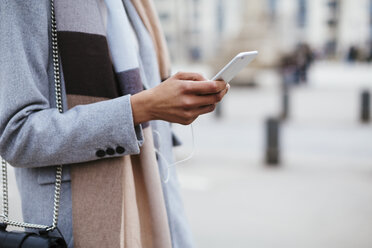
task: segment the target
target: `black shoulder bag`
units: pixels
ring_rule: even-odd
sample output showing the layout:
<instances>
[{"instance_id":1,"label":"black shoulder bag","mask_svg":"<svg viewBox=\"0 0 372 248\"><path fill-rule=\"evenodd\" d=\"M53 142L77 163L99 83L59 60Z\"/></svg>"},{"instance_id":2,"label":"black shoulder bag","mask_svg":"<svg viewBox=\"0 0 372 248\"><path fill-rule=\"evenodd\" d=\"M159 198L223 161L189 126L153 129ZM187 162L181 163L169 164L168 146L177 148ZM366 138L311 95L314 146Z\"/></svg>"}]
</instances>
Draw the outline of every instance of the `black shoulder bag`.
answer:
<instances>
[{"instance_id":1,"label":"black shoulder bag","mask_svg":"<svg viewBox=\"0 0 372 248\"><path fill-rule=\"evenodd\" d=\"M3 203L3 214L1 215L2 221L0 224L0 248L67 248L67 245L62 235L59 231L57 227L59 213L60 197L62 174L62 165L57 166L56 171L56 175L54 199L53 220L52 225L48 226L25 223L9 220L8 215L8 191L7 168L7 162L1 158L2 166ZM51 0L51 36L53 57L54 77L56 96L56 106L61 114L63 112L60 76L58 54L57 31L54 7L54 0ZM22 228L34 229L39 230L36 232L6 231L7 226L14 226ZM53 234L52 233L56 228L60 235L60 237Z\"/></svg>"}]
</instances>

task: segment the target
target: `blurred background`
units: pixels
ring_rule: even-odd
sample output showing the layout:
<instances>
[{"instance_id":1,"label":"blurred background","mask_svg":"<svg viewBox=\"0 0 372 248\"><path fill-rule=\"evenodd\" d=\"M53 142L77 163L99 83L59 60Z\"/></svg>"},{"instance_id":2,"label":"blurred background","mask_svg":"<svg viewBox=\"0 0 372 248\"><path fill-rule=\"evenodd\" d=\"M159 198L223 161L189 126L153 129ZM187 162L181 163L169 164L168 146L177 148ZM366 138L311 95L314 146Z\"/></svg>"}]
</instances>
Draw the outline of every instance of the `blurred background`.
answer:
<instances>
[{"instance_id":1,"label":"blurred background","mask_svg":"<svg viewBox=\"0 0 372 248\"><path fill-rule=\"evenodd\" d=\"M372 131L370 97L372 90L372 0L155 0L171 53L174 71L196 71L210 78L238 53L244 51L259 50L259 57L233 80L229 94L219 106L216 113L200 117L193 125L195 136L195 157L178 167L185 206L198 248L244 247L267 248L277 247L326 248L372 248ZM183 142L183 146L175 149L177 161L187 157L193 150L192 128L175 125L174 128Z\"/></svg>"},{"instance_id":2,"label":"blurred background","mask_svg":"<svg viewBox=\"0 0 372 248\"><path fill-rule=\"evenodd\" d=\"M177 167L186 210L197 247L202 248L271 248L275 247L292 248L372 248L372 133L371 112L372 72L372 0L154 0L165 32L173 63L173 71L196 71L210 78L238 53L244 51L259 50L259 57L232 81L230 92L214 113L200 117L193 125L194 137L193 141L191 127L174 125L174 128L184 145L176 149L176 159L181 160L195 151L195 157ZM20 206L13 173L10 174L10 190L11 217L20 215Z\"/></svg>"}]
</instances>

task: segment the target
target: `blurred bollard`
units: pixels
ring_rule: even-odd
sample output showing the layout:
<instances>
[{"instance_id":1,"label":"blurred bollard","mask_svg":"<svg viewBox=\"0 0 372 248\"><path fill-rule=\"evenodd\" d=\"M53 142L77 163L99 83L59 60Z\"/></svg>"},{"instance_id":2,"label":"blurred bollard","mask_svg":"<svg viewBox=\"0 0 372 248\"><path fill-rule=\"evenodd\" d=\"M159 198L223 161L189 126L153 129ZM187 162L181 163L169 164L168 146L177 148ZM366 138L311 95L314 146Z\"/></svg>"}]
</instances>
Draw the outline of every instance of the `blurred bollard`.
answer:
<instances>
[{"instance_id":1,"label":"blurred bollard","mask_svg":"<svg viewBox=\"0 0 372 248\"><path fill-rule=\"evenodd\" d=\"M280 122L278 119L274 118L269 118L266 122L266 163L269 165L278 165L280 162L280 150L279 146L280 146L279 142L280 128Z\"/></svg>"},{"instance_id":2,"label":"blurred bollard","mask_svg":"<svg viewBox=\"0 0 372 248\"><path fill-rule=\"evenodd\" d=\"M371 99L370 98L370 92L366 90L364 90L361 95L361 122L366 123L370 121L370 110L371 112L370 103Z\"/></svg>"},{"instance_id":3,"label":"blurred bollard","mask_svg":"<svg viewBox=\"0 0 372 248\"><path fill-rule=\"evenodd\" d=\"M222 116L222 102L219 102L216 107L215 112L216 119L217 118L221 118Z\"/></svg>"},{"instance_id":4,"label":"blurred bollard","mask_svg":"<svg viewBox=\"0 0 372 248\"><path fill-rule=\"evenodd\" d=\"M285 120L288 119L289 115L290 96L289 87L287 83L283 83L282 90L282 111L280 116L281 120Z\"/></svg>"}]
</instances>

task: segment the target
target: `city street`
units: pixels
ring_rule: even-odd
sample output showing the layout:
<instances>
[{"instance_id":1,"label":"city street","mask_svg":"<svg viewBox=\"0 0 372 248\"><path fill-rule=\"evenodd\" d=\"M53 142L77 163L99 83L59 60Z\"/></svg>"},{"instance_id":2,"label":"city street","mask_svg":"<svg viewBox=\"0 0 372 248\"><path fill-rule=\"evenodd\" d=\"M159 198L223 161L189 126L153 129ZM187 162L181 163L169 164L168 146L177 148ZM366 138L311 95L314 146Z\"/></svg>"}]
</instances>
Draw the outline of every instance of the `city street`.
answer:
<instances>
[{"instance_id":1,"label":"city street","mask_svg":"<svg viewBox=\"0 0 372 248\"><path fill-rule=\"evenodd\" d=\"M139 158L125 158L126 168L121 174L123 191L109 187L108 195L123 192L121 214L117 219L121 224L120 248L165 248L161 247L141 247L162 243L170 245L159 224L167 226L161 194L154 197L153 190L162 191L151 173L146 173L147 165L162 159L176 170L180 185L168 191L164 198L166 207L175 206L179 210L182 205L176 192L179 188L196 248L372 248L372 0L179 0L103 1L75 6L75 1L61 1L47 10L44 2L32 5L24 1L0 1L1 19L0 60L0 88L2 103L0 107L0 138L2 155L17 164L28 166L39 154L33 150L46 154L40 165L79 162L143 152ZM170 124L153 131L155 149L138 149L138 123L148 123L148 118L167 120L196 119L191 125ZM211 94L216 87L203 88L212 77L227 80L234 74L230 90L213 113L197 116L206 107L217 103ZM21 202L13 167L8 166L9 220L22 221ZM191 242L177 223L184 223L182 211L168 211L168 222L174 248L182 248ZM89 104L58 116L48 107L59 101L59 84L69 107L81 104ZM170 131L175 133L182 145L174 148L175 165L167 160L172 153L163 149L162 143L169 148L175 140ZM109 209L90 211L88 206L82 213L102 213L102 224L112 223L105 213L114 213ZM80 186L83 202L89 202L88 191L101 200L97 192ZM250 50L257 56L247 65L242 55ZM39 183L48 183L49 174L38 173ZM75 246L80 246L78 239L79 229L75 226ZM3 217L3 194L0 192L0 213ZM202 87L185 85L197 79ZM101 185L91 176L88 183ZM23 205L32 204L31 199L24 199ZM137 247L126 247L129 239ZM92 148L89 154L78 147ZM65 139L61 142L52 138L56 135ZM107 241L107 234L95 237ZM267 160L279 160L276 164L268 164ZM66 154L73 156L69 159L60 160ZM200 73L199 75L183 73L173 76L178 72ZM118 205L111 201L104 201L114 207ZM58 37L49 29L57 29ZM45 195L41 187L37 195ZM36 14L31 20L27 13ZM139 163L142 167L128 168ZM61 212L60 220L67 217Z\"/></svg>"},{"instance_id":2,"label":"city street","mask_svg":"<svg viewBox=\"0 0 372 248\"><path fill-rule=\"evenodd\" d=\"M267 117L277 116L280 111L280 94L274 78L264 79L260 87L254 88L238 88L233 86L222 106L222 119L216 119L214 113L199 118L193 125L195 136L195 156L189 161L178 166L185 206L198 248L223 248L227 247L240 248L270 248L274 247L293 248L372 248L372 123L362 125L359 121L359 90L369 84L332 83L333 73L328 74L323 71L322 76L328 78L330 83L317 81L307 85L294 88L291 93L290 118L282 124L281 135L281 146L282 164L277 167L269 167L264 164L265 128L264 124ZM185 144L176 150L177 160L188 157L192 150L191 127L175 125L175 130ZM10 181L11 215L20 218L20 203L12 174ZM360 73L357 82L368 82L369 75ZM310 78L317 78L319 68L315 67Z\"/></svg>"},{"instance_id":3,"label":"city street","mask_svg":"<svg viewBox=\"0 0 372 248\"><path fill-rule=\"evenodd\" d=\"M199 118L194 125L196 152L196 156L179 167L179 176L182 186L185 205L198 248L248 247L263 248L281 247L286 248L298 247L305 248L372 248L372 136L372 124L362 124L358 123L360 84L317 83L308 86L301 86L292 90L290 118L282 124L281 143L282 164L277 167L269 167L264 164L264 124L266 117L279 115L280 107L279 92L273 87L247 88L232 88L227 99L223 102L223 119L217 120L213 114ZM176 125L176 131L184 141L184 147L177 149L177 158L182 159L192 151L191 128ZM361 73L355 80L360 82L368 80ZM336 76L323 71L324 77L332 78ZM318 67L311 76L316 77Z\"/></svg>"}]
</instances>

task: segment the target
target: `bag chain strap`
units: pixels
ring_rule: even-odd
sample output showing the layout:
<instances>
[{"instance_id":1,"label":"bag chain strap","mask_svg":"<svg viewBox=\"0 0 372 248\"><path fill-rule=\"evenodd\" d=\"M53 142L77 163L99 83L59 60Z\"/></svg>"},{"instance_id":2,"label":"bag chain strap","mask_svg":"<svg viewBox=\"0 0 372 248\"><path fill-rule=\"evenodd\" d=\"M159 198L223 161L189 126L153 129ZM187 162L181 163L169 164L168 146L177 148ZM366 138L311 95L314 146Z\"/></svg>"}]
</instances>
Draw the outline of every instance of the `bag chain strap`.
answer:
<instances>
[{"instance_id":1,"label":"bag chain strap","mask_svg":"<svg viewBox=\"0 0 372 248\"><path fill-rule=\"evenodd\" d=\"M56 175L54 196L53 219L51 226L32 224L21 222L13 221L8 219L8 190L7 167L7 162L1 157L2 163L2 174L3 196L3 215L0 216L3 218L3 222L8 225L24 228L39 229L44 229L47 231L52 231L57 228L59 214L60 198L61 189L62 173L62 165L58 165L56 168ZM63 112L62 101L61 84L60 79L60 70L58 54L58 50L57 29L55 15L54 4L54 0L51 0L51 34L52 46L53 60L54 80L55 84L56 106L59 112L61 113Z\"/></svg>"}]
</instances>

